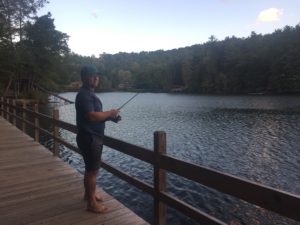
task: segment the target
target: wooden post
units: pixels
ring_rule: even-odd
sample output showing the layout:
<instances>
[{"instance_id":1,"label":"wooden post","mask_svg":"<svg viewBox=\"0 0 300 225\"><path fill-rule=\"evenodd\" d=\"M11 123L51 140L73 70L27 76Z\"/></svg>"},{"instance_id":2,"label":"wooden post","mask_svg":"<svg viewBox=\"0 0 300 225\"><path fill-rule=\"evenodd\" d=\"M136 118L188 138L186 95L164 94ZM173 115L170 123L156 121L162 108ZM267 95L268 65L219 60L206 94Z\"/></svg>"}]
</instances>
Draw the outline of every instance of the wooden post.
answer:
<instances>
[{"instance_id":1,"label":"wooden post","mask_svg":"<svg viewBox=\"0 0 300 225\"><path fill-rule=\"evenodd\" d=\"M7 121L10 122L11 122L11 117L9 113L11 112L10 104L11 102L9 98L7 98L7 113L8 111L7 117Z\"/></svg>"},{"instance_id":2,"label":"wooden post","mask_svg":"<svg viewBox=\"0 0 300 225\"><path fill-rule=\"evenodd\" d=\"M16 101L15 98L12 102L13 106L13 125L16 126L16 115L17 117L16 108Z\"/></svg>"},{"instance_id":3,"label":"wooden post","mask_svg":"<svg viewBox=\"0 0 300 225\"><path fill-rule=\"evenodd\" d=\"M7 111L6 115L6 119L8 122L10 117L9 116L9 100L7 97L6 101L6 105L7 103L6 108L6 113Z\"/></svg>"},{"instance_id":4,"label":"wooden post","mask_svg":"<svg viewBox=\"0 0 300 225\"><path fill-rule=\"evenodd\" d=\"M4 97L1 97L1 116L4 117Z\"/></svg>"},{"instance_id":5,"label":"wooden post","mask_svg":"<svg viewBox=\"0 0 300 225\"><path fill-rule=\"evenodd\" d=\"M13 114L13 99L8 99L8 102L9 106L8 104L9 110L8 109L9 113ZM12 124L13 124L13 120L14 116L13 115L9 115L9 120L8 121Z\"/></svg>"},{"instance_id":6,"label":"wooden post","mask_svg":"<svg viewBox=\"0 0 300 225\"><path fill-rule=\"evenodd\" d=\"M59 155L59 151L57 137L59 137L59 128L55 125L54 124L53 136L54 142L53 151L53 155L58 157ZM54 109L53 112L53 119L54 119L58 120L59 118L59 111L58 109Z\"/></svg>"},{"instance_id":7,"label":"wooden post","mask_svg":"<svg viewBox=\"0 0 300 225\"><path fill-rule=\"evenodd\" d=\"M35 133L35 141L38 142L39 142L39 128L38 130L39 124L39 120L37 116L34 117ZM38 104L34 104L34 112L38 113L39 109L38 111Z\"/></svg>"},{"instance_id":8,"label":"wooden post","mask_svg":"<svg viewBox=\"0 0 300 225\"><path fill-rule=\"evenodd\" d=\"M22 120L23 118L22 125L22 130L25 134L26 132L26 125L24 121L26 120L26 114L25 110L26 106L26 102L24 100L22 103Z\"/></svg>"},{"instance_id":9,"label":"wooden post","mask_svg":"<svg viewBox=\"0 0 300 225\"><path fill-rule=\"evenodd\" d=\"M6 118L5 109L5 104L6 102L4 97L2 97L2 111L3 109L2 113L3 111L2 115L4 119Z\"/></svg>"},{"instance_id":10,"label":"wooden post","mask_svg":"<svg viewBox=\"0 0 300 225\"><path fill-rule=\"evenodd\" d=\"M154 224L157 225L166 225L166 205L160 201L159 196L159 192L167 190L166 189L166 175L165 170L160 169L159 160L159 155L167 153L166 152L166 133L162 131L158 131L154 132L154 152L155 156L154 171L154 192L155 190L154 197Z\"/></svg>"}]
</instances>

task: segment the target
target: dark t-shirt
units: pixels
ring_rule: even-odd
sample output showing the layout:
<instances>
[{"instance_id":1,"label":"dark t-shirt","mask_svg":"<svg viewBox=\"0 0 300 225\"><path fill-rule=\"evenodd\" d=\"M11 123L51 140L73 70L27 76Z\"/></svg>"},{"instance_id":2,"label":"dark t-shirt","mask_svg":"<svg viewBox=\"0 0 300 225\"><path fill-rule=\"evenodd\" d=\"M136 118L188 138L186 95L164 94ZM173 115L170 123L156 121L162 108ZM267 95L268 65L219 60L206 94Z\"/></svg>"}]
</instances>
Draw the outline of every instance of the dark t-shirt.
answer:
<instances>
[{"instance_id":1,"label":"dark t-shirt","mask_svg":"<svg viewBox=\"0 0 300 225\"><path fill-rule=\"evenodd\" d=\"M88 87L84 85L80 88L80 89L76 97L75 103L76 113L76 121L77 127L79 132L82 132L92 134L99 136L104 136L105 122L96 122L88 121L85 115L89 112L101 112L103 111L102 106L102 104L100 100L95 94L93 90Z\"/></svg>"}]
</instances>

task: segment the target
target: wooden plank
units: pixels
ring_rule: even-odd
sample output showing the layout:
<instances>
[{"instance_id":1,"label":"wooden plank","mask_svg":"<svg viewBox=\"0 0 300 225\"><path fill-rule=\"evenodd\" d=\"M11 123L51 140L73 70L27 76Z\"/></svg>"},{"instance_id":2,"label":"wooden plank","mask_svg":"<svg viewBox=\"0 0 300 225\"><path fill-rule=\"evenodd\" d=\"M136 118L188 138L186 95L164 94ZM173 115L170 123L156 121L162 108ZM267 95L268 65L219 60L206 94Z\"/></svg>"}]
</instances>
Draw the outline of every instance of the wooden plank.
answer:
<instances>
[{"instance_id":1,"label":"wooden plank","mask_svg":"<svg viewBox=\"0 0 300 225\"><path fill-rule=\"evenodd\" d=\"M22 167L26 168L29 165L33 166L38 165L42 165L49 161L48 160L49 156L45 155L31 155L33 156L31 160L32 160L29 164L25 161L26 157L28 160L29 156L28 155L24 156L24 158L20 160L15 160L12 156L8 155L7 158L7 160L1 159L0 162L1 162L1 166L0 170L8 170L8 171L13 169L16 168L22 169Z\"/></svg>"},{"instance_id":2,"label":"wooden plank","mask_svg":"<svg viewBox=\"0 0 300 225\"><path fill-rule=\"evenodd\" d=\"M26 141L25 139L23 143L19 142L16 142L12 143L14 142L9 143L3 142L3 145L2 143L0 149L3 150L8 151L6 150L13 149L11 150L23 149L19 151L22 151L27 150L34 147L38 147L38 143L29 141L25 142Z\"/></svg>"},{"instance_id":3,"label":"wooden plank","mask_svg":"<svg viewBox=\"0 0 300 225\"><path fill-rule=\"evenodd\" d=\"M82 182L82 177L78 176L77 175L76 173L72 173L68 174L68 176L65 172L63 175L53 174L57 176L48 177L50 176L43 176L36 179L27 180L22 182L14 182L15 179L10 179L6 181L6 183L7 184L1 185L1 189L0 189L2 194L0 197L0 199L2 199L10 193L14 193L15 195L19 193L25 193L29 191L36 191L41 190L44 188L52 187L53 186L57 186L61 184L65 184L66 185L73 182L77 182L79 184L76 186L81 186ZM37 177L36 174L32 174L35 175L32 177ZM21 185L15 185L15 183L19 184Z\"/></svg>"},{"instance_id":4,"label":"wooden plank","mask_svg":"<svg viewBox=\"0 0 300 225\"><path fill-rule=\"evenodd\" d=\"M84 224L82 225L91 224L103 224L103 221L105 221L109 218L112 218L118 215L123 211L127 212L128 211L124 206L114 199L109 199L111 200L104 201L106 206L112 211L111 213L99 214L92 214L88 212L83 212L81 207L74 208L68 211L61 214L55 215L55 216L42 219L29 224L27 225L37 225L44 224L42 225L59 224L63 224L61 225L70 224Z\"/></svg>"},{"instance_id":5,"label":"wooden plank","mask_svg":"<svg viewBox=\"0 0 300 225\"><path fill-rule=\"evenodd\" d=\"M6 182L2 182L2 183L0 186L0 190L3 188L8 188L14 185L23 185L27 183L34 182L39 182L46 179L50 180L59 176L63 176L66 177L74 174L74 171L68 170L64 171L57 171L56 173L40 174L38 175L40 176L31 176L30 173L24 173L24 176L26 177L19 176L17 177L22 177L18 180L19 179L7 179ZM1 171L0 174L2 174ZM60 174L57 173L59 172ZM9 175L12 176L14 175Z\"/></svg>"},{"instance_id":6,"label":"wooden plank","mask_svg":"<svg viewBox=\"0 0 300 225\"><path fill-rule=\"evenodd\" d=\"M57 213L61 213L73 208L79 204L81 204L83 211L84 209L84 204L80 195L80 193L77 189L77 191L72 191L66 192L45 198L29 202L27 205L19 204L15 204L14 207L10 207L2 209L0 209L1 221L5 221L6 225L25 224L38 220L42 219L42 218L56 215Z\"/></svg>"},{"instance_id":7,"label":"wooden plank","mask_svg":"<svg viewBox=\"0 0 300 225\"><path fill-rule=\"evenodd\" d=\"M124 205L120 204L118 204L116 200L112 200L110 201L102 203L105 204L108 208L108 212L103 214L95 215L90 217L86 217L84 220L78 221L74 221L74 224L78 225L93 224L106 224L107 222L107 221L111 220L116 217L121 216L122 216L128 213L128 211Z\"/></svg>"},{"instance_id":8,"label":"wooden plank","mask_svg":"<svg viewBox=\"0 0 300 225\"><path fill-rule=\"evenodd\" d=\"M37 183L31 184L33 185L28 185L22 188L16 190L3 193L0 198L0 207L4 205L6 205L10 202L16 200L20 202L31 199L37 198L45 195L51 193L55 192L55 189L58 189L60 191L66 189L64 188L81 187L83 188L81 182L80 182L76 179L73 178L66 181L64 180L54 184L54 185L49 184L49 183L37 186Z\"/></svg>"},{"instance_id":9,"label":"wooden plank","mask_svg":"<svg viewBox=\"0 0 300 225\"><path fill-rule=\"evenodd\" d=\"M32 204L36 201L38 201L46 199L49 197L52 199L61 194L65 195L65 193L74 192L72 191L80 193L81 196L83 196L82 191L77 188L83 186L78 181L74 181L72 182L65 182L54 186L50 186L31 191L26 190L19 192L15 192L15 196L11 195L5 195L1 200L0 204L0 208L6 208L7 210L11 210L11 208L15 209L16 204L17 205L23 208L25 206L23 205L28 205Z\"/></svg>"},{"instance_id":10,"label":"wooden plank","mask_svg":"<svg viewBox=\"0 0 300 225\"><path fill-rule=\"evenodd\" d=\"M143 221L138 223L147 223L132 212L122 204L98 188L97 191L104 197L103 204L109 208L108 212L104 214L95 214L85 211L86 203L83 199L83 175L63 162L58 158L52 156L51 152L47 150L31 138L9 124L0 117L0 201L0 218L1 224L8 225L21 225L29 224L33 225L42 224L54 225L59 224L63 225L80 223L85 225L100 224L115 220L124 221L124 224L139 224L134 221Z\"/></svg>"},{"instance_id":11,"label":"wooden plank","mask_svg":"<svg viewBox=\"0 0 300 225\"><path fill-rule=\"evenodd\" d=\"M127 213L121 216L119 216L107 221L105 221L105 225L116 225L120 224L125 225L136 225L141 223L141 218L135 217L133 212L127 212Z\"/></svg>"}]
</instances>

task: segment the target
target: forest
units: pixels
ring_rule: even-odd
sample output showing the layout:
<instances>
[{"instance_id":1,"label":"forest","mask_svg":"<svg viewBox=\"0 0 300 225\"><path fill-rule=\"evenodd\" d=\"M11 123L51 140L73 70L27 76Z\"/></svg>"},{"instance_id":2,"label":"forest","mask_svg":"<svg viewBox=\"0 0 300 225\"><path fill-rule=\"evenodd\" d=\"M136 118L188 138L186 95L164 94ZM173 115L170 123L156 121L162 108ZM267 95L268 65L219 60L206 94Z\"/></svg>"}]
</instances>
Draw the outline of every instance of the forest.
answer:
<instances>
[{"instance_id":1,"label":"forest","mask_svg":"<svg viewBox=\"0 0 300 225\"><path fill-rule=\"evenodd\" d=\"M37 11L47 4L47 0L3 0L0 4L0 89L2 93L10 82L16 87L16 81L26 80L27 88L22 88L23 94L33 91L29 83L34 82L49 90L58 92L69 91L75 91L77 87L70 85L80 80L80 70L83 65L94 64L102 73L102 84L98 91L117 90L134 90L164 92L179 92L207 94L300 94L300 23L295 26L286 26L281 29L277 29L273 33L264 35L251 32L248 37L240 38L233 36L227 37L223 40L219 40L213 35L209 36L207 42L173 50L159 50L151 52L105 54L87 57L79 55L71 51L68 46L68 34L56 30L51 13L38 17Z\"/></svg>"}]
</instances>

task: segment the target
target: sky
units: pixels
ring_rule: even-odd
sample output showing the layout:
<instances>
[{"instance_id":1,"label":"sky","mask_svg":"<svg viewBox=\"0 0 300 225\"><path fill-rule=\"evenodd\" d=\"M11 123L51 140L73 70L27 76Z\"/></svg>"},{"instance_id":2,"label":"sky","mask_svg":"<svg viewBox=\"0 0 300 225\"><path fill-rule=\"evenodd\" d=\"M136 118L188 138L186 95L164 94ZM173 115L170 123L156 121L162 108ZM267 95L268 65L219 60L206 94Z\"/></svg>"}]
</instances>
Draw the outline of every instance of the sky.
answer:
<instances>
[{"instance_id":1,"label":"sky","mask_svg":"<svg viewBox=\"0 0 300 225\"><path fill-rule=\"evenodd\" d=\"M178 0L50 0L48 4L37 13L40 16L50 12L57 30L69 35L68 44L72 52L85 56L93 55L97 57L101 54L106 53L113 54L121 52L137 52L175 49L207 42L209 37L213 35L219 40L233 36L241 38L250 36L252 31L261 34L271 33L278 29L282 29L285 25L294 26L300 23L300 0Z\"/></svg>"}]
</instances>

